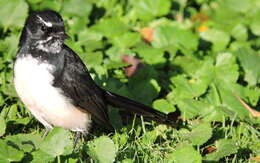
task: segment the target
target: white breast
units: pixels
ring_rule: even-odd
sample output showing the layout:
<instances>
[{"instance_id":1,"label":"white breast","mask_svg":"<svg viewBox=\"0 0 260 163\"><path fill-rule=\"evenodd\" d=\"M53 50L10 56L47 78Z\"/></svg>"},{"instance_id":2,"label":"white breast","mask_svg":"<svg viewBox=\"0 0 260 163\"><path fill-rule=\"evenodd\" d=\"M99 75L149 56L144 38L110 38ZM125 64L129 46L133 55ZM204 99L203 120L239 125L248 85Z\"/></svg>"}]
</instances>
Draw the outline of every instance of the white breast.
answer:
<instances>
[{"instance_id":1,"label":"white breast","mask_svg":"<svg viewBox=\"0 0 260 163\"><path fill-rule=\"evenodd\" d=\"M52 86L53 81L54 77L50 72L55 68L51 65L43 62L39 63L38 60L30 56L25 57L17 59L14 68L14 75L15 73L14 82L17 93L23 102L29 109L34 116L47 128L52 128L52 126L57 126L61 127L75 131L87 132L90 125L91 119L90 114L83 112L79 109L78 109L70 103L69 99L62 95L62 91L58 88Z\"/></svg>"}]
</instances>

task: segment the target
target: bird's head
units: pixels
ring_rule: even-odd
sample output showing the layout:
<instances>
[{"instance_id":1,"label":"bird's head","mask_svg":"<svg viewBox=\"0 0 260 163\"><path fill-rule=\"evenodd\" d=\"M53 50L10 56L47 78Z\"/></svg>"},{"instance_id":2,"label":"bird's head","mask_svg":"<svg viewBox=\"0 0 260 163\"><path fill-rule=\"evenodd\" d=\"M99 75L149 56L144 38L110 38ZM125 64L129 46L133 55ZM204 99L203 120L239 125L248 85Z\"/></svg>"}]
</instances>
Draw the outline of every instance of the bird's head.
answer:
<instances>
[{"instance_id":1,"label":"bird's head","mask_svg":"<svg viewBox=\"0 0 260 163\"><path fill-rule=\"evenodd\" d=\"M33 46L34 46L40 50L48 52L58 52L67 37L67 36L65 32L64 22L63 22L62 18L57 12L49 10L43 10L45 11L41 11L35 12L28 16L22 33L19 45L20 47L26 43L28 43Z\"/></svg>"}]
</instances>

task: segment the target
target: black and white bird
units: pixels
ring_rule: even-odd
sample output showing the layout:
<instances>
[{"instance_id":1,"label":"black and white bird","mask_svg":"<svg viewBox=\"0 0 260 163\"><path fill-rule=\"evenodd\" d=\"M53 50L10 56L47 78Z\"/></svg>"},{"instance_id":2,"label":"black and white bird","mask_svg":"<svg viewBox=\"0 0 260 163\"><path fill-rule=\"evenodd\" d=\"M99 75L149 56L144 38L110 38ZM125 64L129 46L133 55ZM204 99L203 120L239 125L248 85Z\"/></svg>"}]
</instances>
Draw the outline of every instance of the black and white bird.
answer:
<instances>
[{"instance_id":1,"label":"black and white bird","mask_svg":"<svg viewBox=\"0 0 260 163\"><path fill-rule=\"evenodd\" d=\"M130 113L134 113L162 122L166 121L166 116L162 113L142 104L103 89L95 84L84 64L77 54L64 44L64 41L67 37L62 18L57 12L49 10L35 12L28 16L23 30L21 36L19 44L19 49L14 66L14 83L17 94L36 119L42 123L48 130L55 126L60 127L81 133L87 133L90 129L92 120L97 121L105 127L111 129L113 128L108 118L107 109L108 104L121 108Z\"/></svg>"}]
</instances>

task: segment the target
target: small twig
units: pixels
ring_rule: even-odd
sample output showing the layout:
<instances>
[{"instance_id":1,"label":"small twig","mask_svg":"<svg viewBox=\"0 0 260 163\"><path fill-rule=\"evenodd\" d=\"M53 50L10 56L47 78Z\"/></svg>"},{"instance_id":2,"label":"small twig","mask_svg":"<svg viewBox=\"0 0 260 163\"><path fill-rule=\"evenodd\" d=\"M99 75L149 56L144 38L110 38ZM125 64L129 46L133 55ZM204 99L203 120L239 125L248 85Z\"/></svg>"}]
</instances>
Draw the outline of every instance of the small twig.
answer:
<instances>
[{"instance_id":1,"label":"small twig","mask_svg":"<svg viewBox=\"0 0 260 163\"><path fill-rule=\"evenodd\" d=\"M260 112L257 111L253 109L247 104L237 95L233 93L233 94L245 108L250 112L253 117L260 117Z\"/></svg>"}]
</instances>

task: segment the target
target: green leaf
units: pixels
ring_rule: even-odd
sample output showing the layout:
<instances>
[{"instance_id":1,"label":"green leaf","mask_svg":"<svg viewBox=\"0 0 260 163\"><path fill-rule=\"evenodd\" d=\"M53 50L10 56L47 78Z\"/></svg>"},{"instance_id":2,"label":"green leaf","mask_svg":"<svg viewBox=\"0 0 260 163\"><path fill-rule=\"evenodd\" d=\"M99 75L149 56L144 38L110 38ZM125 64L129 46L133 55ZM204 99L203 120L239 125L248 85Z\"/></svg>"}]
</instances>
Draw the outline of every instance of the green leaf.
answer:
<instances>
[{"instance_id":1,"label":"green leaf","mask_svg":"<svg viewBox=\"0 0 260 163\"><path fill-rule=\"evenodd\" d=\"M49 155L51 154L45 152L41 150L37 150L39 151L32 152L32 154L33 160L30 162L35 163L42 163L51 162L56 158L52 155Z\"/></svg>"},{"instance_id":2,"label":"green leaf","mask_svg":"<svg viewBox=\"0 0 260 163\"><path fill-rule=\"evenodd\" d=\"M175 88L173 88L173 90L175 97L182 98L192 98L197 97L204 93L206 90L208 86L208 81L201 80L200 78L194 79L189 79L187 78L183 75L179 75L175 77L172 77L171 80L173 84L174 84Z\"/></svg>"},{"instance_id":3,"label":"green leaf","mask_svg":"<svg viewBox=\"0 0 260 163\"><path fill-rule=\"evenodd\" d=\"M124 51L125 53L124 49L114 46L110 47L110 48L106 50L106 55L108 55L110 59L111 60L119 62L123 61L122 60L122 54L125 54ZM108 60L107 62L109 62Z\"/></svg>"},{"instance_id":4,"label":"green leaf","mask_svg":"<svg viewBox=\"0 0 260 163\"><path fill-rule=\"evenodd\" d=\"M31 117L23 117L25 118L20 118L15 120L14 123L17 124L27 125L31 120Z\"/></svg>"},{"instance_id":5,"label":"green leaf","mask_svg":"<svg viewBox=\"0 0 260 163\"><path fill-rule=\"evenodd\" d=\"M126 86L127 85L125 85L118 80L115 80L117 79L111 77L111 78L106 79L106 85L104 86L105 88L106 89L113 92L120 94L124 96L130 96L130 94Z\"/></svg>"},{"instance_id":6,"label":"green leaf","mask_svg":"<svg viewBox=\"0 0 260 163\"><path fill-rule=\"evenodd\" d=\"M119 134L120 133L116 132L113 137L113 140L115 143L116 144L119 146L127 145L129 137L128 133L127 132L123 132Z\"/></svg>"},{"instance_id":7,"label":"green leaf","mask_svg":"<svg viewBox=\"0 0 260 163\"><path fill-rule=\"evenodd\" d=\"M232 154L237 153L238 147L236 146L236 142L234 140L226 139L221 139L216 142L216 146L217 150L214 152L207 155L206 155L205 159L208 161L218 161L222 158L228 156Z\"/></svg>"},{"instance_id":8,"label":"green leaf","mask_svg":"<svg viewBox=\"0 0 260 163\"><path fill-rule=\"evenodd\" d=\"M255 88L253 87L245 87L241 85L237 84L235 85L234 86L234 90L240 98L241 97L244 101L245 99L246 103L250 103L252 106L256 106L258 101L260 97L260 88L256 87Z\"/></svg>"},{"instance_id":9,"label":"green leaf","mask_svg":"<svg viewBox=\"0 0 260 163\"><path fill-rule=\"evenodd\" d=\"M235 26L232 30L231 35L238 40L245 41L247 40L248 36L247 30L246 26L242 24L239 24Z\"/></svg>"},{"instance_id":10,"label":"green leaf","mask_svg":"<svg viewBox=\"0 0 260 163\"><path fill-rule=\"evenodd\" d=\"M227 33L230 33L234 27L238 24L245 23L243 22L248 21L248 18L244 17L242 13L239 13L243 11L244 12L250 8L245 7L247 6L247 5L243 6L243 5L242 3L239 3L244 0L239 0L235 2L234 0L218 0L217 3L214 4L218 6L219 7L214 8L214 12L211 17L214 23L214 28L222 30ZM240 5L242 5L243 7L240 7ZM251 1L250 2L248 1L250 5ZM245 1L244 1L244 2L248 3Z\"/></svg>"},{"instance_id":11,"label":"green leaf","mask_svg":"<svg viewBox=\"0 0 260 163\"><path fill-rule=\"evenodd\" d=\"M182 50L196 50L198 45L198 39L197 35L193 34L190 30L181 29L180 27L174 26L164 25L166 26L160 26L155 28L154 36L154 40L152 41L152 45L156 48L167 48L173 46L177 47Z\"/></svg>"},{"instance_id":12,"label":"green leaf","mask_svg":"<svg viewBox=\"0 0 260 163\"><path fill-rule=\"evenodd\" d=\"M17 119L18 107L17 109L18 105L17 104L13 104L13 105L6 107L1 111L1 115L3 118L4 116L6 121L15 120Z\"/></svg>"},{"instance_id":13,"label":"green leaf","mask_svg":"<svg viewBox=\"0 0 260 163\"><path fill-rule=\"evenodd\" d=\"M78 37L79 41L78 39L79 44L81 44L86 45L90 43L88 42L101 42L102 38L102 35L99 33L91 29L86 30L84 27L80 33L77 32L79 31L75 31L76 34L78 34ZM80 24L82 25L78 25L80 26L84 26L84 24ZM79 30L81 29L76 29Z\"/></svg>"},{"instance_id":14,"label":"green leaf","mask_svg":"<svg viewBox=\"0 0 260 163\"><path fill-rule=\"evenodd\" d=\"M4 118L0 115L0 137L4 135L6 130L6 123Z\"/></svg>"},{"instance_id":15,"label":"green leaf","mask_svg":"<svg viewBox=\"0 0 260 163\"><path fill-rule=\"evenodd\" d=\"M107 10L111 9L110 10L118 4L118 1L116 0L99 0L101 1L91 0L96 3L94 4L101 8L102 7L107 9Z\"/></svg>"},{"instance_id":16,"label":"green leaf","mask_svg":"<svg viewBox=\"0 0 260 163\"><path fill-rule=\"evenodd\" d=\"M125 159L121 161L123 162L121 163L134 163L132 159Z\"/></svg>"},{"instance_id":17,"label":"green leaf","mask_svg":"<svg viewBox=\"0 0 260 163\"><path fill-rule=\"evenodd\" d=\"M236 92L234 92L232 88L235 86L218 85L217 88L219 90L220 98L222 101L222 106L227 107L227 109L231 111L232 113L228 115L231 116L233 119L233 117L238 115L241 118L245 118L249 116L249 112L248 111L241 103L236 97Z\"/></svg>"},{"instance_id":18,"label":"green leaf","mask_svg":"<svg viewBox=\"0 0 260 163\"><path fill-rule=\"evenodd\" d=\"M230 49L233 53L234 52L242 48L250 48L251 46L250 42L246 41L234 41L236 42L232 42L230 45Z\"/></svg>"},{"instance_id":19,"label":"green leaf","mask_svg":"<svg viewBox=\"0 0 260 163\"><path fill-rule=\"evenodd\" d=\"M139 33L128 32L124 33L124 34L113 38L113 41L112 41L114 45L119 47L122 48L129 48L135 45L136 44L141 41L141 38Z\"/></svg>"},{"instance_id":20,"label":"green leaf","mask_svg":"<svg viewBox=\"0 0 260 163\"><path fill-rule=\"evenodd\" d=\"M69 137L70 137L70 132L64 129L60 128L54 128L47 136L44 140L44 142L40 145L40 149L44 152L54 157L61 155L64 155L69 154L72 152L73 144Z\"/></svg>"},{"instance_id":21,"label":"green leaf","mask_svg":"<svg viewBox=\"0 0 260 163\"><path fill-rule=\"evenodd\" d=\"M151 46L144 45L142 46L138 46L135 50L139 55L146 63L155 65L162 64L166 62L166 58L164 56L164 51L163 49L159 49L151 47Z\"/></svg>"},{"instance_id":22,"label":"green leaf","mask_svg":"<svg viewBox=\"0 0 260 163\"><path fill-rule=\"evenodd\" d=\"M16 134L18 135L14 135L6 137L5 140L11 144L15 146L19 149L25 152L31 152L37 150L39 148L41 141L42 143L42 139L39 135L27 134Z\"/></svg>"},{"instance_id":23,"label":"green leaf","mask_svg":"<svg viewBox=\"0 0 260 163\"><path fill-rule=\"evenodd\" d=\"M221 8L225 8L227 10L231 11L235 13L244 13L249 12L250 9L254 7L254 2L252 1L236 0L219 0L218 3L219 3L219 7Z\"/></svg>"},{"instance_id":24,"label":"green leaf","mask_svg":"<svg viewBox=\"0 0 260 163\"><path fill-rule=\"evenodd\" d=\"M156 140L156 139L158 135L156 130L151 131L145 132L145 133L142 137L141 142L147 146L152 145L153 145Z\"/></svg>"},{"instance_id":25,"label":"green leaf","mask_svg":"<svg viewBox=\"0 0 260 163\"><path fill-rule=\"evenodd\" d=\"M125 67L126 67L130 64L122 63L124 62L119 62L111 60L106 60L109 61L105 63L106 68L109 69L117 69Z\"/></svg>"},{"instance_id":26,"label":"green leaf","mask_svg":"<svg viewBox=\"0 0 260 163\"><path fill-rule=\"evenodd\" d=\"M62 5L59 0L42 0L44 1L40 1L42 2L33 6L34 10L38 10L51 9L55 11L59 12L62 6Z\"/></svg>"},{"instance_id":27,"label":"green leaf","mask_svg":"<svg viewBox=\"0 0 260 163\"><path fill-rule=\"evenodd\" d=\"M233 54L229 53L220 53L217 55L216 62L214 70L214 75L213 75L215 79L214 79L216 83L220 84L218 85L223 85L223 81L228 87L231 84L236 83L237 79L238 81L239 74L238 70L238 66L236 63L236 59Z\"/></svg>"},{"instance_id":28,"label":"green leaf","mask_svg":"<svg viewBox=\"0 0 260 163\"><path fill-rule=\"evenodd\" d=\"M36 4L44 0L28 0L28 3L32 4Z\"/></svg>"},{"instance_id":29,"label":"green leaf","mask_svg":"<svg viewBox=\"0 0 260 163\"><path fill-rule=\"evenodd\" d=\"M245 81L247 81L250 86L253 86L260 82L260 69L259 65L260 61L260 55L254 51L253 50L242 48L244 49L240 49L236 54L245 72L245 76L244 77Z\"/></svg>"},{"instance_id":30,"label":"green leaf","mask_svg":"<svg viewBox=\"0 0 260 163\"><path fill-rule=\"evenodd\" d=\"M200 163L202 162L202 158L198 151L197 151L190 145L186 145L184 144L179 147L173 152L170 154L169 155L167 160L166 161L166 162L183 163Z\"/></svg>"},{"instance_id":31,"label":"green leaf","mask_svg":"<svg viewBox=\"0 0 260 163\"><path fill-rule=\"evenodd\" d=\"M260 24L259 20L260 16L260 11L259 11L255 13L250 24L250 28L253 34L258 35L256 36L260 36Z\"/></svg>"},{"instance_id":32,"label":"green leaf","mask_svg":"<svg viewBox=\"0 0 260 163\"><path fill-rule=\"evenodd\" d=\"M28 11L28 7L27 3L23 0L1 0L0 3L0 16L1 14L0 21L0 26L4 27L6 29L12 27L22 27L24 24L25 20L27 16Z\"/></svg>"},{"instance_id":33,"label":"green leaf","mask_svg":"<svg viewBox=\"0 0 260 163\"><path fill-rule=\"evenodd\" d=\"M157 97L158 94L161 88L158 83L155 79L157 79L157 72L151 67L146 67L144 68L139 70L134 76L129 79L129 91L132 95L133 98L138 101L145 104L150 104L155 97Z\"/></svg>"},{"instance_id":34,"label":"green leaf","mask_svg":"<svg viewBox=\"0 0 260 163\"><path fill-rule=\"evenodd\" d=\"M18 46L19 38L17 34L13 34L13 35L6 37L5 36L4 43L6 47L5 52L6 50L7 56L6 54L5 58L7 61L12 61L14 57L15 56L18 49Z\"/></svg>"},{"instance_id":35,"label":"green leaf","mask_svg":"<svg viewBox=\"0 0 260 163\"><path fill-rule=\"evenodd\" d=\"M102 163L111 163L115 161L116 153L116 146L112 140L108 137L106 136L102 136L98 138L97 138L92 141L88 142L87 147L87 152L90 156L93 159L97 162Z\"/></svg>"},{"instance_id":36,"label":"green leaf","mask_svg":"<svg viewBox=\"0 0 260 163\"><path fill-rule=\"evenodd\" d=\"M106 51L106 56L107 54L110 60L118 62L122 62L122 55L124 55L135 56L134 52L132 50L123 48L120 48L116 46L113 46L107 50ZM107 63L110 61L106 61Z\"/></svg>"},{"instance_id":37,"label":"green leaf","mask_svg":"<svg viewBox=\"0 0 260 163\"><path fill-rule=\"evenodd\" d=\"M173 105L166 100L164 99L158 99L153 102L153 107L158 110L166 114L170 113L175 111L176 109Z\"/></svg>"},{"instance_id":38,"label":"green leaf","mask_svg":"<svg viewBox=\"0 0 260 163\"><path fill-rule=\"evenodd\" d=\"M204 144L205 143L211 138L212 134L212 130L211 126L207 123L203 123L195 126L194 127L191 132L183 136L185 137L192 142L193 145L197 145L199 146Z\"/></svg>"},{"instance_id":39,"label":"green leaf","mask_svg":"<svg viewBox=\"0 0 260 163\"><path fill-rule=\"evenodd\" d=\"M189 76L185 75L179 75L175 76L170 79L172 83L175 87L173 89L173 93L176 99L177 98L191 98L198 97L204 93L208 87L208 86L214 77L213 73L214 71L213 65L211 60L204 60L203 62L195 59L191 59L190 57L181 57L178 62L174 62L175 64L180 65L183 70L189 74ZM192 65L190 67L183 63L191 62L193 61L195 62L190 64Z\"/></svg>"},{"instance_id":40,"label":"green leaf","mask_svg":"<svg viewBox=\"0 0 260 163\"><path fill-rule=\"evenodd\" d=\"M85 43L85 41L92 40L92 39L96 40L99 39L99 40L103 37L94 36L97 38L94 38L93 34L92 36L88 36L93 33L93 32L86 28L86 26L89 22L89 20L83 17L79 17L73 16L72 18L68 18L64 17L65 21L66 24L66 21L70 28L66 29L70 37L75 35L78 37L78 41L73 40L74 43L82 44L82 42ZM75 37L71 37L73 38ZM66 41L68 41L67 39Z\"/></svg>"},{"instance_id":41,"label":"green leaf","mask_svg":"<svg viewBox=\"0 0 260 163\"><path fill-rule=\"evenodd\" d=\"M121 116L120 116L118 108L115 108L111 106L109 106L108 112L109 120L112 125L115 129L121 129L123 126Z\"/></svg>"},{"instance_id":42,"label":"green leaf","mask_svg":"<svg viewBox=\"0 0 260 163\"><path fill-rule=\"evenodd\" d=\"M204 62L200 60L195 57L191 56L177 56L177 58L176 56L172 62L173 65L175 66L179 66L183 72L187 74L192 75L196 72L198 67L202 67L201 66L203 63ZM194 68L195 66L196 68L196 69ZM187 64L188 63L190 64Z\"/></svg>"},{"instance_id":43,"label":"green leaf","mask_svg":"<svg viewBox=\"0 0 260 163\"><path fill-rule=\"evenodd\" d=\"M221 51L225 49L228 44L230 40L230 36L226 33L220 30L214 29L210 29L208 30L200 33L201 38L212 43L213 45L213 51Z\"/></svg>"},{"instance_id":44,"label":"green leaf","mask_svg":"<svg viewBox=\"0 0 260 163\"><path fill-rule=\"evenodd\" d=\"M86 18L90 13L92 9L92 4L85 0L68 0L64 1L61 13L67 16L75 16L84 17Z\"/></svg>"},{"instance_id":45,"label":"green leaf","mask_svg":"<svg viewBox=\"0 0 260 163\"><path fill-rule=\"evenodd\" d=\"M178 99L177 97L176 101L179 108L182 113L182 116L185 118L189 118L187 119L193 118L199 115L202 116L206 116L211 114L215 111L213 106L207 103L201 101L190 99Z\"/></svg>"},{"instance_id":46,"label":"green leaf","mask_svg":"<svg viewBox=\"0 0 260 163\"><path fill-rule=\"evenodd\" d=\"M93 52L89 53L86 54L82 55L81 56L81 57L85 64L86 62L87 66L88 67L94 67L102 64L103 60L103 54L100 52Z\"/></svg>"},{"instance_id":47,"label":"green leaf","mask_svg":"<svg viewBox=\"0 0 260 163\"><path fill-rule=\"evenodd\" d=\"M121 19L117 18L106 18L108 19L103 19L92 27L92 29L102 34L108 38L122 35L126 32L128 31L128 27Z\"/></svg>"},{"instance_id":48,"label":"green leaf","mask_svg":"<svg viewBox=\"0 0 260 163\"><path fill-rule=\"evenodd\" d=\"M18 150L10 145L8 145L5 141L0 139L0 162L2 163L6 163L15 161L16 162L21 161L24 156L24 153L23 152Z\"/></svg>"},{"instance_id":49,"label":"green leaf","mask_svg":"<svg viewBox=\"0 0 260 163\"><path fill-rule=\"evenodd\" d=\"M132 3L132 4L134 8L134 12L136 17L141 19L142 20L146 20L144 21L150 20L155 17L158 16L164 15L168 13L170 9L171 5L170 0L134 0Z\"/></svg>"}]
</instances>

